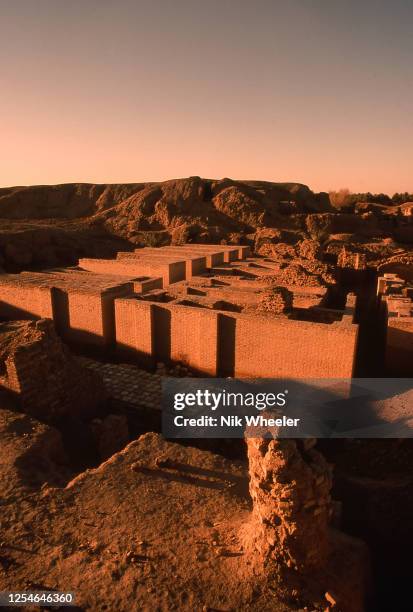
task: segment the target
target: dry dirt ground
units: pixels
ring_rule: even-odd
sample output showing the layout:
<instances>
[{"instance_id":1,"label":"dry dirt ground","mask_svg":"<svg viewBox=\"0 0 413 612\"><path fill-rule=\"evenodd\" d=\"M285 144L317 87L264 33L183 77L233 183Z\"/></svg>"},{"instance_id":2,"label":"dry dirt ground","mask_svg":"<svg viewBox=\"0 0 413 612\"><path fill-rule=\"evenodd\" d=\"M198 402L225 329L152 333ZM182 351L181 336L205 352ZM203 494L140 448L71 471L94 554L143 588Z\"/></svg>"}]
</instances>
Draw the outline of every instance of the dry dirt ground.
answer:
<instances>
[{"instance_id":1,"label":"dry dirt ground","mask_svg":"<svg viewBox=\"0 0 413 612\"><path fill-rule=\"evenodd\" d=\"M2 445L1 486L0 590L31 590L52 589L76 592L78 609L96 611L160 611L185 610L286 612L300 607L279 602L274 584L270 582L259 554L254 547L256 526L252 520L246 463L223 458L210 452L167 442L158 434L145 434L95 469L88 470L71 479L64 465L64 454L57 431L50 427L38 424L28 417L2 409L1 432ZM351 599L351 592L360 593L363 579L352 560L361 558L359 542L337 532L326 576L326 582L340 588L337 578L346 584L348 607L341 610L362 610ZM327 603L322 596L305 610L328 610Z\"/></svg>"},{"instance_id":2,"label":"dry dirt ground","mask_svg":"<svg viewBox=\"0 0 413 612\"><path fill-rule=\"evenodd\" d=\"M246 610L287 610L266 587L265 580L242 538L251 514L245 465L202 451L164 442L158 434L146 434L96 469L86 471L69 482L66 487L56 489L56 461L64 461L57 432L22 415L1 411L2 462L1 469L2 500L0 558L0 590L49 588L76 592L78 606L86 610ZM60 483L64 474L60 466Z\"/></svg>"}]
</instances>

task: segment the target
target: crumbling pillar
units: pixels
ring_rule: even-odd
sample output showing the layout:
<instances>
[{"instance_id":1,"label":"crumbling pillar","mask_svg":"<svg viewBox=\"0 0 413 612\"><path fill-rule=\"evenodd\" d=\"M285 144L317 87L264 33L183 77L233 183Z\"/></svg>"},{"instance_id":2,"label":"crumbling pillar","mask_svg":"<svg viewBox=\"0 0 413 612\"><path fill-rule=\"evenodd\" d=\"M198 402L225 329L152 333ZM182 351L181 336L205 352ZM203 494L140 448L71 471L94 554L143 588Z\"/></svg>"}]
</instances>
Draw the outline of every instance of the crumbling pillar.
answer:
<instances>
[{"instance_id":1,"label":"crumbling pillar","mask_svg":"<svg viewBox=\"0 0 413 612\"><path fill-rule=\"evenodd\" d=\"M331 513L331 503L330 492L332 481L330 466L315 448L313 439L304 440L256 438L248 437L247 442L250 479L250 492L253 503L253 517L258 530L257 544L266 560L273 563L275 572L282 579L294 574L305 575L311 574L325 566L329 552L329 533L328 529Z\"/></svg>"}]
</instances>

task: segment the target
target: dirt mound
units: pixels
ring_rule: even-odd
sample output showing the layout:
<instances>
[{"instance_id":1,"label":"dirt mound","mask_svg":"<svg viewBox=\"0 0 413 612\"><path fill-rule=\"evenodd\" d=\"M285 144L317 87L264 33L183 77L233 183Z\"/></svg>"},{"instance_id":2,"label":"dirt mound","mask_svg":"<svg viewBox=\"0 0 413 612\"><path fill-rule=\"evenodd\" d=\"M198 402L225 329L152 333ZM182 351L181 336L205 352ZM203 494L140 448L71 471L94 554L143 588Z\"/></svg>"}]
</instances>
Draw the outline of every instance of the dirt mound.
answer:
<instances>
[{"instance_id":1,"label":"dirt mound","mask_svg":"<svg viewBox=\"0 0 413 612\"><path fill-rule=\"evenodd\" d=\"M112 257L117 251L132 249L135 245L158 246L162 244L193 242L218 243L223 239L231 241L236 235L238 243L243 242L247 233L263 226L296 228L292 217L300 217L308 211L322 211L331 210L324 194L314 194L308 187L297 184L284 184L224 179L219 181L190 177L156 183L106 184L72 184L45 186L15 187L0 190L0 267L10 271L39 267L74 264L79 257Z\"/></svg>"},{"instance_id":2,"label":"dirt mound","mask_svg":"<svg viewBox=\"0 0 413 612\"><path fill-rule=\"evenodd\" d=\"M71 219L88 216L102 209L108 208L128 197L131 193L136 192L143 188L143 184L119 185L77 184L54 185L21 187L16 187L0 190L0 218L9 219Z\"/></svg>"},{"instance_id":3,"label":"dirt mound","mask_svg":"<svg viewBox=\"0 0 413 612\"><path fill-rule=\"evenodd\" d=\"M298 608L280 601L276 582L270 580L260 551L255 548L250 536L257 531L248 490L248 474L246 463L227 459L209 452L164 441L158 434L145 434L95 469L87 471L70 481L64 489L46 485L20 503L10 502L7 520L3 523L1 558L6 571L0 572L0 589L28 590L35 583L62 590L70 589L76 593L78 607L94 610L108 609L123 612L131 610L131 601L135 610L238 610L282 612ZM356 540L346 538L334 547L336 557L346 558L353 566L348 568L347 575L357 574L359 583L362 579L359 562L363 547ZM323 590L311 609L324 610L326 603ZM337 570L332 557L325 583L332 584L330 577ZM361 607L350 605L342 610L360 612ZM354 588L355 598L361 595L359 585Z\"/></svg>"},{"instance_id":4,"label":"dirt mound","mask_svg":"<svg viewBox=\"0 0 413 612\"><path fill-rule=\"evenodd\" d=\"M320 274L308 271L304 266L299 263L289 263L283 265L283 266L275 277L268 276L267 279L269 282L273 281L274 285L312 287L324 286L327 284Z\"/></svg>"},{"instance_id":5,"label":"dirt mound","mask_svg":"<svg viewBox=\"0 0 413 612\"><path fill-rule=\"evenodd\" d=\"M298 246L298 252L301 257L306 259L313 260L321 259L321 246L319 242L315 240L306 239L300 242Z\"/></svg>"},{"instance_id":6,"label":"dirt mound","mask_svg":"<svg viewBox=\"0 0 413 612\"><path fill-rule=\"evenodd\" d=\"M91 610L172 610L233 609L285 611L290 608L279 603L273 593L268 592L264 575L257 577L252 566L249 551L243 551L238 532L249 512L248 479L244 466L209 453L165 442L159 435L147 434L94 470L90 470L76 478L63 490L45 486L38 494L12 507L13 521L3 525L1 557L8 570L0 573L0 589L28 589L31 583L44 584L60 590L72 589L77 595L77 605Z\"/></svg>"},{"instance_id":7,"label":"dirt mound","mask_svg":"<svg viewBox=\"0 0 413 612\"><path fill-rule=\"evenodd\" d=\"M327 194L315 194L305 185L263 182L223 180L216 181L194 177L184 178L155 183L111 184L68 184L44 186L14 187L0 190L0 218L9 219L71 219L89 216L121 205L132 214L150 216L155 215L167 225L172 218L179 214L204 215L204 202L211 204L217 196L229 190L237 204L242 205L243 197L249 197L255 204L259 203L266 208L288 201L296 204L296 209L302 212L307 210L320 211L330 210ZM229 198L223 195L223 201Z\"/></svg>"},{"instance_id":8,"label":"dirt mound","mask_svg":"<svg viewBox=\"0 0 413 612\"><path fill-rule=\"evenodd\" d=\"M0 267L4 267L8 272L15 272L25 269L33 269L76 264L79 258L84 257L110 258L115 256L118 251L131 249L132 245L127 241L109 232L103 227L96 227L87 220L63 221L54 220L44 221L10 221L0 220Z\"/></svg>"},{"instance_id":9,"label":"dirt mound","mask_svg":"<svg viewBox=\"0 0 413 612\"><path fill-rule=\"evenodd\" d=\"M276 183L261 181L238 181L230 179L215 180L190 177L162 182L106 185L102 184L73 184L49 186L15 187L0 190L0 268L10 271L47 266L74 264L79 257L110 257L120 250L131 250L136 246L155 246L190 242L201 243L218 243L223 240L254 244L258 253L271 257L271 246L277 243L285 243L291 246L309 238L322 243L334 234L348 234L367 237L394 237L409 244L412 240L412 227L407 216L377 214L370 210L361 214L333 212L327 193L316 194L304 185L296 183ZM319 257L309 243L303 243L301 257Z\"/></svg>"}]
</instances>

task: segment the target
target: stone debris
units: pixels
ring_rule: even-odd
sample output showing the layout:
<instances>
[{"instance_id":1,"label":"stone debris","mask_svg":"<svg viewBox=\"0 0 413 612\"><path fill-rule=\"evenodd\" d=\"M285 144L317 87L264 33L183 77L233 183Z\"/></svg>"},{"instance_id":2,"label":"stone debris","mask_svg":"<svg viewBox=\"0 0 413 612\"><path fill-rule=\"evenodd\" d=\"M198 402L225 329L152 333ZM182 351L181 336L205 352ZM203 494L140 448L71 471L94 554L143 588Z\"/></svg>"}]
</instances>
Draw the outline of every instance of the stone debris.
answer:
<instances>
[{"instance_id":1,"label":"stone debris","mask_svg":"<svg viewBox=\"0 0 413 612\"><path fill-rule=\"evenodd\" d=\"M257 307L257 312L262 312L274 314L285 314L292 311L293 305L293 293L285 287L275 286L261 292L261 300Z\"/></svg>"}]
</instances>

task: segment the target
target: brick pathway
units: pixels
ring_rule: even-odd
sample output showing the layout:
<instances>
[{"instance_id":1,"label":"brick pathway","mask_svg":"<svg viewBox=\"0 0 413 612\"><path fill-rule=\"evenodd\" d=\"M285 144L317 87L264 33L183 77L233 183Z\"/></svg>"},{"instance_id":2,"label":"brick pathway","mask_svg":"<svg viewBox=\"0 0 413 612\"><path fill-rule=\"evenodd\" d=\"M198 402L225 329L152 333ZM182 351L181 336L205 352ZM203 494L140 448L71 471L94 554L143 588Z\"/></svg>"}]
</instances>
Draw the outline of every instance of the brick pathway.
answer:
<instances>
[{"instance_id":1,"label":"brick pathway","mask_svg":"<svg viewBox=\"0 0 413 612\"><path fill-rule=\"evenodd\" d=\"M133 365L127 364L102 363L88 358L79 357L79 361L84 365L98 373L102 377L105 388L108 393L113 399L137 406L160 410L161 408L161 376L147 372Z\"/></svg>"}]
</instances>

